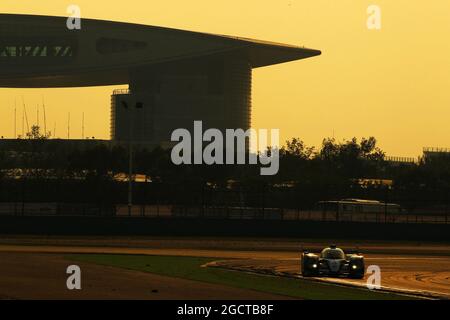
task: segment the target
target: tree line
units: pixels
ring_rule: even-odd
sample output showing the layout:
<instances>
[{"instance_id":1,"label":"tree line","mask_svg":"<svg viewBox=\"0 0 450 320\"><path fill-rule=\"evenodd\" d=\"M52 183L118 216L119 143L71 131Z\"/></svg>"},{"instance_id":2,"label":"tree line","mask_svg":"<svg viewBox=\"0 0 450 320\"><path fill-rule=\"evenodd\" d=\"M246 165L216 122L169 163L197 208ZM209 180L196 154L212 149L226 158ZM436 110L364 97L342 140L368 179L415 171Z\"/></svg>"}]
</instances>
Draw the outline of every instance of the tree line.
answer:
<instances>
[{"instance_id":1,"label":"tree line","mask_svg":"<svg viewBox=\"0 0 450 320\"><path fill-rule=\"evenodd\" d=\"M175 166L171 161L171 150L156 148L152 150L144 148L134 148L134 173L147 177L146 182L136 182L134 186L136 203L148 204L161 203L228 205L307 208L322 200L336 200L346 198L360 198L402 203L405 207L426 204L448 204L450 196L450 162L448 156L427 161L423 159L415 163L394 163L386 160L386 155L377 145L377 141L374 137L359 139L355 138L345 141L337 141L331 138L325 138L319 148L308 146L299 138L291 138L280 150L280 172L274 176L260 176L259 166L247 165L196 165ZM42 138L38 134L36 139L29 139L0 147L0 202L25 201L74 202L109 204L126 203L126 174L128 170L128 149L126 145L97 142L93 141L80 147Z\"/></svg>"}]
</instances>

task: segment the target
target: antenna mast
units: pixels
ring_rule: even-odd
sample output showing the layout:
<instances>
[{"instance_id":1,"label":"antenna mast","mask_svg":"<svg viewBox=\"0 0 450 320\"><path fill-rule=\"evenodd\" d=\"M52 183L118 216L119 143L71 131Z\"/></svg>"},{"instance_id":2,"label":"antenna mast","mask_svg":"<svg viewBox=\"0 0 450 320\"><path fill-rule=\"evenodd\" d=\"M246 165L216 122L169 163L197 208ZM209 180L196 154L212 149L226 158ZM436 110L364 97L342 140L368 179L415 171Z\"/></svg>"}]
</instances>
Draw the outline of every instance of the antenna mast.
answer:
<instances>
[{"instance_id":1,"label":"antenna mast","mask_svg":"<svg viewBox=\"0 0 450 320\"><path fill-rule=\"evenodd\" d=\"M70 111L68 114L68 125L67 129L68 129L67 133L68 141L70 138Z\"/></svg>"},{"instance_id":2,"label":"antenna mast","mask_svg":"<svg viewBox=\"0 0 450 320\"><path fill-rule=\"evenodd\" d=\"M25 103L23 98L22 96L23 106L23 107L25 119L27 129L27 133L31 131L30 130L28 120L27 113Z\"/></svg>"},{"instance_id":3,"label":"antenna mast","mask_svg":"<svg viewBox=\"0 0 450 320\"><path fill-rule=\"evenodd\" d=\"M43 106L44 122L44 135L47 136L47 129L46 116L46 112L44 98L42 98Z\"/></svg>"},{"instance_id":4,"label":"antenna mast","mask_svg":"<svg viewBox=\"0 0 450 320\"><path fill-rule=\"evenodd\" d=\"M14 112L14 139L17 139L17 110L16 101L15 99Z\"/></svg>"},{"instance_id":5,"label":"antenna mast","mask_svg":"<svg viewBox=\"0 0 450 320\"><path fill-rule=\"evenodd\" d=\"M24 109L23 107L22 114L22 137L23 139L25 134L24 131L25 133L24 124L25 123L24 116L25 112L24 114Z\"/></svg>"},{"instance_id":6,"label":"antenna mast","mask_svg":"<svg viewBox=\"0 0 450 320\"><path fill-rule=\"evenodd\" d=\"M82 114L82 139L84 140L85 133L83 132L85 132L84 119L84 111Z\"/></svg>"}]
</instances>

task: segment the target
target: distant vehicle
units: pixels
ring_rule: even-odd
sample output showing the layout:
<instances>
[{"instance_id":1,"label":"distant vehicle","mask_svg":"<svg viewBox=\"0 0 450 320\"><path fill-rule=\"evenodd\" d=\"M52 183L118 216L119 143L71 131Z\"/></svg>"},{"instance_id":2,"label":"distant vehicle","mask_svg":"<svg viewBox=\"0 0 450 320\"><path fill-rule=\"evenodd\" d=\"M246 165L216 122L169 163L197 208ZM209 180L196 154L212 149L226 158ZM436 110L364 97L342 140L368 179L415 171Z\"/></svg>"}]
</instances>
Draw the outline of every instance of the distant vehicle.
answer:
<instances>
[{"instance_id":1,"label":"distant vehicle","mask_svg":"<svg viewBox=\"0 0 450 320\"><path fill-rule=\"evenodd\" d=\"M319 202L319 208L323 211L327 211L339 213L379 213L398 214L402 212L402 209L400 205L391 203L386 203L378 201L371 200L353 199L344 199L339 201L323 201Z\"/></svg>"},{"instance_id":2,"label":"distant vehicle","mask_svg":"<svg viewBox=\"0 0 450 320\"><path fill-rule=\"evenodd\" d=\"M365 266L364 257L360 254L345 254L343 250L332 244L330 247L323 249L320 254L316 254L306 251L302 252L301 259L301 272L304 277L318 277L322 276L335 277L345 277L357 279L361 279L364 278L365 272Z\"/></svg>"}]
</instances>

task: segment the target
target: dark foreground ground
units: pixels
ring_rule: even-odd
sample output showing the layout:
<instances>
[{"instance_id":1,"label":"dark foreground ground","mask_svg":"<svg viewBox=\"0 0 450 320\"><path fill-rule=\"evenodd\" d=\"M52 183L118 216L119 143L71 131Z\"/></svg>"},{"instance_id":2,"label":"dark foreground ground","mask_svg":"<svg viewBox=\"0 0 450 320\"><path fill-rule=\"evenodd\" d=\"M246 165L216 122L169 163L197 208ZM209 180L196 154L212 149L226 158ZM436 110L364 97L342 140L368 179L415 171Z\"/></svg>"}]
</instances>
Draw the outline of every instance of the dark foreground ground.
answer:
<instances>
[{"instance_id":1,"label":"dark foreground ground","mask_svg":"<svg viewBox=\"0 0 450 320\"><path fill-rule=\"evenodd\" d=\"M199 299L203 300L214 299L289 299L289 297L221 285L195 281L124 269L104 266L91 263L70 260L67 256L60 254L22 253L0 253L0 261L2 261L0 280L0 299L128 299L150 300L159 299ZM78 264L82 271L82 291L71 291L67 289L66 284L67 275L65 272L67 267L72 264Z\"/></svg>"}]
</instances>

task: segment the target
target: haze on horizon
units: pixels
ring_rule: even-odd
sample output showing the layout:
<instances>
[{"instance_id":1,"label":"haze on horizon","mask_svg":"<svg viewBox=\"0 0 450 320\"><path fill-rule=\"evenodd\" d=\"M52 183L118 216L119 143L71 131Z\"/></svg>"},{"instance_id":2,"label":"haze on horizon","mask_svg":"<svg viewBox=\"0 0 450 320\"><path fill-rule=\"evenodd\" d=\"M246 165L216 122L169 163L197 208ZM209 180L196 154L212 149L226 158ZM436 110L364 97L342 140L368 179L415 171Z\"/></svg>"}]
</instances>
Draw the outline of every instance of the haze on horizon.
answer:
<instances>
[{"instance_id":1,"label":"haze on horizon","mask_svg":"<svg viewBox=\"0 0 450 320\"><path fill-rule=\"evenodd\" d=\"M307 144L319 147L323 138L335 136L337 140L375 136L383 150L394 156L418 156L423 147L450 147L450 130L447 123L450 118L450 15L450 1L363 0L356 2L352 0L331 1L281 0L216 1L194 0L189 2L180 0L160 1L130 0L120 5L107 1L3 0L0 7L2 13L34 14L67 16L66 8L71 4L80 5L82 17L155 25L212 33L232 35L299 45L322 50L322 55L314 58L254 70L252 124L254 128L280 128L282 141L298 136ZM14 132L14 104L17 103L17 133L21 134L22 116L22 96L27 107L29 123L36 123L36 108L45 99L47 118L47 130L53 130L56 122L57 137L67 138L67 115L71 113L71 138L81 138L81 116L85 113L85 136L109 139L110 97L112 90L121 86L109 87L54 89L0 89L0 135L10 139ZM382 28L378 31L366 28L367 9L370 4L377 4L382 9Z\"/></svg>"}]
</instances>

